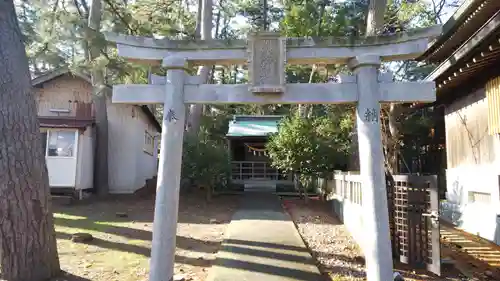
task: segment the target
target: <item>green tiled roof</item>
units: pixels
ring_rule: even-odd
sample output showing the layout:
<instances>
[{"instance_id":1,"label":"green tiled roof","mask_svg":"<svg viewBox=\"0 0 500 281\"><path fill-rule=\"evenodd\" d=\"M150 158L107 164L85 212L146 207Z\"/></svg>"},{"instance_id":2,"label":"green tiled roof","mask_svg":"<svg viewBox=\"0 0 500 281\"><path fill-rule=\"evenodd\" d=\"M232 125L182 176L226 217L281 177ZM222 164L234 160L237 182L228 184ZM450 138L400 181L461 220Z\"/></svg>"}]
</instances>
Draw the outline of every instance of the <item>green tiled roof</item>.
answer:
<instances>
[{"instance_id":1,"label":"green tiled roof","mask_svg":"<svg viewBox=\"0 0 500 281\"><path fill-rule=\"evenodd\" d=\"M234 119L229 123L229 127L228 131L227 136L232 137L262 136L263 137L278 131L278 124L283 117L284 116L234 116Z\"/></svg>"}]
</instances>

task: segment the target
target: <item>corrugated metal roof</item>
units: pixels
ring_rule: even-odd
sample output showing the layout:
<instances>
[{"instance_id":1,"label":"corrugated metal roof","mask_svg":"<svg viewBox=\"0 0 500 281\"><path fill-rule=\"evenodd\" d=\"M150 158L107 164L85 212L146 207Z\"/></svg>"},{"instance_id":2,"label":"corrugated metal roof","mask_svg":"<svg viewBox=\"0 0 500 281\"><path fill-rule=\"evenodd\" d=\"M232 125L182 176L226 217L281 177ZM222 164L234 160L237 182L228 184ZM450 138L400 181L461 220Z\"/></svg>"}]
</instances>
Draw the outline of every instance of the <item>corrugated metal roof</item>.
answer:
<instances>
[{"instance_id":1,"label":"corrugated metal roof","mask_svg":"<svg viewBox=\"0 0 500 281\"><path fill-rule=\"evenodd\" d=\"M231 137L264 137L269 135L278 131L278 124L283 117L284 116L235 116L233 120L229 123L229 127L228 132L226 136Z\"/></svg>"}]
</instances>

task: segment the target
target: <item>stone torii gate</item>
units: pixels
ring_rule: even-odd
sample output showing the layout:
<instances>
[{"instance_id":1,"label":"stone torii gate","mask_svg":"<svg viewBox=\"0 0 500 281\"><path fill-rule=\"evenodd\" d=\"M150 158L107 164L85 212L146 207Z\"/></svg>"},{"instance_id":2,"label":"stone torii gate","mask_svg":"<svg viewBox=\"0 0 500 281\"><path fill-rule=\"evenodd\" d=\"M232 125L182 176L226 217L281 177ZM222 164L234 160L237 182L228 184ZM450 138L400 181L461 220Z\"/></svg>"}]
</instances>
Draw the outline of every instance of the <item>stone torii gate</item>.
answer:
<instances>
[{"instance_id":1,"label":"stone torii gate","mask_svg":"<svg viewBox=\"0 0 500 281\"><path fill-rule=\"evenodd\" d=\"M273 32L252 33L247 40L220 40L200 41L166 40L110 34L106 34L107 41L116 42L119 55L140 63L161 64L167 69L166 83L145 85L116 85L113 89L113 102L133 104L164 104L164 115L162 123L161 146L154 220L150 275L150 281L169 281L173 278L183 137L186 114L186 104L243 104L247 103L262 104L324 104L357 103L357 128L359 141L360 171L363 181L364 226L367 234L364 252L366 260L368 281L392 281L392 259L381 134L381 128L379 123L380 103L396 102L431 102L435 100L435 86L433 82L393 82L392 75L379 73L379 67L382 61L407 60L412 59L425 51L431 38L439 35L442 27L434 27L381 37L355 38L284 38ZM339 83L298 84L285 84L285 64L322 64L347 64L355 75L342 75ZM224 65L237 65L248 64L250 84L223 85L203 84L199 77L186 74L188 64L195 65L209 64Z\"/></svg>"}]
</instances>

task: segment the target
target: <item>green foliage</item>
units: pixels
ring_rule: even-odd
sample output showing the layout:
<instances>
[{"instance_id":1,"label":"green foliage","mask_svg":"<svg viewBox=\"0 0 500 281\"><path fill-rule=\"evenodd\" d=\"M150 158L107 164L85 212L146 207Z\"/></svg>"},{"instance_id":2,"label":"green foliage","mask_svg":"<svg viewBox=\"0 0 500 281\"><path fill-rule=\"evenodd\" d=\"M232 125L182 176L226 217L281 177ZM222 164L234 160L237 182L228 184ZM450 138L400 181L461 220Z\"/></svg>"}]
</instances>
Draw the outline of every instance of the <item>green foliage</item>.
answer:
<instances>
[{"instance_id":1,"label":"green foliage","mask_svg":"<svg viewBox=\"0 0 500 281\"><path fill-rule=\"evenodd\" d=\"M283 120L280 124L278 133L271 136L267 145L267 149L273 166L285 172L294 172L304 175L321 175L343 167L347 164L350 146L349 129L338 122L335 122L327 116L304 118L294 115Z\"/></svg>"},{"instance_id":2,"label":"green foliage","mask_svg":"<svg viewBox=\"0 0 500 281\"><path fill-rule=\"evenodd\" d=\"M200 129L201 133L206 137L204 138L214 141L218 141L220 142L225 140L225 136L228 130L229 123L232 118L232 116L223 111L218 110L215 108L210 108L211 112L204 114L201 119L200 124Z\"/></svg>"},{"instance_id":3,"label":"green foliage","mask_svg":"<svg viewBox=\"0 0 500 281\"><path fill-rule=\"evenodd\" d=\"M275 29L273 23L279 22L283 15L283 10L275 4L274 6L272 1L267 1L267 11L262 1L258 0L239 0L238 6L237 13L247 18L250 26L250 30L264 29L268 29L272 30Z\"/></svg>"},{"instance_id":4,"label":"green foliage","mask_svg":"<svg viewBox=\"0 0 500 281\"><path fill-rule=\"evenodd\" d=\"M138 0L131 4L129 8L130 19L128 21L136 22L134 28L136 33L143 35L159 35L173 37L194 37L195 27L195 14L187 10L182 1L160 0Z\"/></svg>"},{"instance_id":5,"label":"green foliage","mask_svg":"<svg viewBox=\"0 0 500 281\"><path fill-rule=\"evenodd\" d=\"M367 0L355 1L347 1L339 3L332 1L319 0L311 1L291 0L285 2L285 15L280 25L282 32L287 36L352 36L359 35L360 31L364 30L365 12L367 4Z\"/></svg>"},{"instance_id":6,"label":"green foliage","mask_svg":"<svg viewBox=\"0 0 500 281\"><path fill-rule=\"evenodd\" d=\"M182 178L188 180L192 184L196 186L205 188L210 192L216 188L226 188L228 185L230 177L230 165L227 147L221 143L207 138L204 134L200 134L200 137L194 136L187 136L184 141L183 147Z\"/></svg>"},{"instance_id":7,"label":"green foliage","mask_svg":"<svg viewBox=\"0 0 500 281\"><path fill-rule=\"evenodd\" d=\"M16 7L20 26L24 36L32 74L37 75L56 67L68 65L87 73L92 67L105 68L106 82L111 85L123 83L147 83L148 71L158 72L162 70L128 62L118 56L115 48L98 35L94 41L101 50L101 59L90 63L85 61L88 50L88 34L87 24L90 0L17 0ZM269 0L267 14L264 19L261 0L215 0L214 5L214 31L217 38L229 40L244 37L249 30L254 30L264 25L289 37L320 36L352 37L365 35L368 0L329 1L323 0L290 0L279 2ZM102 31L111 31L124 34L188 39L194 36L197 1L145 0L130 1L103 0ZM308 144L318 146L311 150L323 153L320 148L328 147L320 143L323 137L330 140L334 149L348 154L350 143L342 140L348 139L353 120L353 106L327 105L308 106L311 118L303 129L314 129L314 135L324 135ZM445 7L451 4L456 5L461 0L412 1L399 0L389 0L386 12L383 33L397 32L438 23ZM206 107L200 130L209 141L222 142L227 131L227 124L234 114L266 115L271 114L288 115L297 106L283 105L211 105ZM333 76L346 69L335 65L317 65L311 78L312 66L292 65L286 68L287 83L319 83L331 80ZM435 125L420 115L408 117L404 115L397 118L402 125L401 133L411 137L397 136L404 147L418 147L413 143L426 143L429 130ZM215 66L212 84L238 84L247 82L247 65ZM422 79L432 70L432 66L421 67L414 62L395 62L383 66L388 69L400 69L395 74L397 80L417 81ZM308 172L330 168L317 166ZM314 161L327 161L319 156L315 156ZM205 140L197 140L205 145Z\"/></svg>"}]
</instances>

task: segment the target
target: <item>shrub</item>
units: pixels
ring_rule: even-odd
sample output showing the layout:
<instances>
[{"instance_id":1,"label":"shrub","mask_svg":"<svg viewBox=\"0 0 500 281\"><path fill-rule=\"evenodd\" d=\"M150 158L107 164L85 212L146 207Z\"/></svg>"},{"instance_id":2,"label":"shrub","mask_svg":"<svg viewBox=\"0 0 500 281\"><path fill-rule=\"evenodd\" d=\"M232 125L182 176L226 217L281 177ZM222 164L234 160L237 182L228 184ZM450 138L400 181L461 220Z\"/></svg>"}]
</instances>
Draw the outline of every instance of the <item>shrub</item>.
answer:
<instances>
[{"instance_id":1,"label":"shrub","mask_svg":"<svg viewBox=\"0 0 500 281\"><path fill-rule=\"evenodd\" d=\"M190 183L190 185L207 190L206 191L207 199L210 200L214 189L217 188L225 188L228 186L230 177L230 163L227 148L223 143L207 139L203 135L199 137L193 136L187 136L184 141L183 154L182 178Z\"/></svg>"},{"instance_id":2,"label":"shrub","mask_svg":"<svg viewBox=\"0 0 500 281\"><path fill-rule=\"evenodd\" d=\"M267 150L273 166L284 172L292 172L296 174L305 191L313 187L313 178L320 177L325 177L331 173L336 169L340 169L346 166L348 161L350 146L349 127L342 126L340 123L341 119L333 120L327 116L313 117L300 117L296 115L284 119L280 124L278 133L271 135L267 146Z\"/></svg>"}]
</instances>

